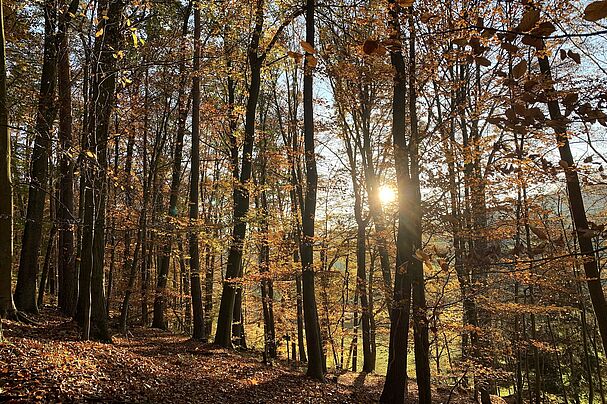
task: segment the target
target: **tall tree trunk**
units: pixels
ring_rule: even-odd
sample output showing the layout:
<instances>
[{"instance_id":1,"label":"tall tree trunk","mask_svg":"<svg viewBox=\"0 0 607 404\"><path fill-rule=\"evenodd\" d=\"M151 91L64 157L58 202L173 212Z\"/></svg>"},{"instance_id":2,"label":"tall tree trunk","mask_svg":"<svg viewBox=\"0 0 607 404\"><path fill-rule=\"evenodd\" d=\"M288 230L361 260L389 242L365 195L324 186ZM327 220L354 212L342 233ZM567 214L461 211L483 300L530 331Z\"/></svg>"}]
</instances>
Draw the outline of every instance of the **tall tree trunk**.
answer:
<instances>
[{"instance_id":1,"label":"tall tree trunk","mask_svg":"<svg viewBox=\"0 0 607 404\"><path fill-rule=\"evenodd\" d=\"M188 104L185 88L186 88L185 62L180 62L179 69L180 83L178 93L178 118L177 131L174 146L173 160L168 213L172 219L178 216L177 206L179 191L181 180L181 172L183 149L183 142L187 118ZM152 327L166 329L167 325L164 318L165 304L164 297L169 271L169 267L172 248L172 244L171 239L167 240L160 258L153 317ZM184 41L187 34L189 17L191 12L192 3L190 0L184 14L184 21L181 34Z\"/></svg>"},{"instance_id":2,"label":"tall tree trunk","mask_svg":"<svg viewBox=\"0 0 607 404\"><path fill-rule=\"evenodd\" d=\"M193 318L193 330L192 337L196 340L206 340L204 324L204 318L200 272L199 243L197 225L199 214L199 187L200 165L200 79L199 75L201 50L200 38L201 32L201 20L199 7L194 8L194 74L192 80L192 140L190 182L189 213L190 225L189 234L190 276L191 298Z\"/></svg>"},{"instance_id":3,"label":"tall tree trunk","mask_svg":"<svg viewBox=\"0 0 607 404\"><path fill-rule=\"evenodd\" d=\"M318 380L324 380L325 361L316 302L315 289L314 253L313 249L314 241L314 227L318 176L316 164L315 145L314 113L313 108L313 73L315 64L309 63L315 56L306 51L304 66L304 87L303 92L304 120L304 149L306 176L306 184L305 201L302 210L302 234L300 251L303 272L302 276L303 298L303 306L308 354L308 360L307 375ZM314 48L315 34L315 0L306 0L306 42Z\"/></svg>"},{"instance_id":4,"label":"tall tree trunk","mask_svg":"<svg viewBox=\"0 0 607 404\"><path fill-rule=\"evenodd\" d=\"M37 314L38 310L36 303L36 286L38 271L38 262L42 233L42 225L47 191L49 163L53 122L56 114L56 108L54 102L57 78L57 58L56 25L57 8L56 0L45 0L43 8L45 21L44 40L44 54L37 113L36 118L34 144L31 157L30 176L27 211L23 236L17 281L14 297L15 304L18 310Z\"/></svg>"},{"instance_id":5,"label":"tall tree trunk","mask_svg":"<svg viewBox=\"0 0 607 404\"><path fill-rule=\"evenodd\" d=\"M12 282L13 242L13 188L11 174L11 149L10 132L8 126L8 101L6 85L6 52L4 24L3 2L0 0L0 192L3 196L0 200L0 320L6 316L12 316L16 313L11 290ZM1 322L0 325L0 340L1 338Z\"/></svg>"},{"instance_id":6,"label":"tall tree trunk","mask_svg":"<svg viewBox=\"0 0 607 404\"><path fill-rule=\"evenodd\" d=\"M360 301L361 311L362 333L363 363L363 372L370 372L374 370L375 364L375 359L372 354L371 350L370 331L370 315L368 298L367 294L366 267L366 229L368 221L363 218L363 205L362 192L358 177L358 167L357 156L358 152L363 152L358 146L359 142L353 142L349 134L351 131L347 129L344 135L345 144L348 157L350 174L354 193L354 214L357 225L356 248L356 258L357 266L356 287ZM345 115L341 114L344 127L347 125Z\"/></svg>"},{"instance_id":7,"label":"tall tree trunk","mask_svg":"<svg viewBox=\"0 0 607 404\"><path fill-rule=\"evenodd\" d=\"M413 226L408 213L411 208L413 191L410 183L409 164L405 139L406 73L404 58L399 47L390 51L391 63L395 71L392 105L392 131L398 194L398 217L396 269L394 278L393 299L391 310L391 319L387 374L379 402L401 404L405 401L407 380L407 359L408 337L411 297L411 281L409 271L409 266L413 259ZM401 43L401 30L399 20L399 6L391 0L390 21L394 39Z\"/></svg>"},{"instance_id":8,"label":"tall tree trunk","mask_svg":"<svg viewBox=\"0 0 607 404\"><path fill-rule=\"evenodd\" d=\"M215 338L215 343L224 347L232 347L232 328L237 290L241 286L237 284L242 274L242 260L245 234L247 225L246 218L249 208L249 201L250 197L247 185L251 178L253 145L255 137L255 122L261 82L261 69L264 57L258 55L259 46L264 23L264 0L257 0L256 4L255 27L248 50L248 58L250 69L250 83L245 118L245 130L240 177L234 184L233 195L233 211L234 223L232 231L232 240L228 255L225 279L223 285Z\"/></svg>"},{"instance_id":9,"label":"tall tree trunk","mask_svg":"<svg viewBox=\"0 0 607 404\"><path fill-rule=\"evenodd\" d=\"M111 341L108 327L104 291L104 235L107 182L106 178L107 160L107 145L111 112L114 105L116 77L116 66L115 49L119 49L121 41L121 19L125 3L121 0L99 0L97 14L107 16L107 18L100 19L96 32L104 32L95 39L94 54L98 59L94 65L90 116L84 143L85 158L82 177L84 182L83 209L83 221L81 267L81 273L89 279L83 292L85 296L83 319L84 325L83 339L91 338L106 341Z\"/></svg>"},{"instance_id":10,"label":"tall tree trunk","mask_svg":"<svg viewBox=\"0 0 607 404\"><path fill-rule=\"evenodd\" d=\"M58 301L59 307L64 314L72 316L75 312L78 295L78 276L76 272L76 252L74 246L75 239L74 234L75 223L74 216L74 162L68 152L73 145L72 122L72 109L71 76L69 56L69 19L76 11L79 4L79 0L73 0L68 7L59 18L58 40L58 89L59 111L59 139L60 163L59 202L57 206L58 241L58 270L59 286Z\"/></svg>"},{"instance_id":11,"label":"tall tree trunk","mask_svg":"<svg viewBox=\"0 0 607 404\"><path fill-rule=\"evenodd\" d=\"M415 251L422 248L422 218L419 157L418 153L420 137L418 126L417 107L416 32L414 24L413 7L409 7L409 69L409 112L410 130L409 155L411 183L411 205L408 211L411 217L409 223L412 227L412 250ZM416 371L419 402L432 402L431 393L428 325L423 264L416 256L408 261L411 274L413 305L413 323Z\"/></svg>"},{"instance_id":12,"label":"tall tree trunk","mask_svg":"<svg viewBox=\"0 0 607 404\"><path fill-rule=\"evenodd\" d=\"M260 265L262 304L264 323L264 351L269 358L277 358L277 353L276 336L273 305L274 301L273 282L270 272L270 255L269 226L268 219L269 211L266 187L267 168L266 147L266 140L264 139L262 143L261 158L261 164L260 183L261 193L258 199L258 208L261 214L260 225L261 239L259 257Z\"/></svg>"},{"instance_id":13,"label":"tall tree trunk","mask_svg":"<svg viewBox=\"0 0 607 404\"><path fill-rule=\"evenodd\" d=\"M595 315L598 324L604 352L607 352L607 302L603 291L591 234L589 227L577 170L571 150L567 132L567 124L561 112L558 100L554 96L547 104L551 120L554 122L553 126L560 156L565 165L566 185L572 219L577 233L580 252L584 259L583 265L587 281L587 285ZM548 83L552 83L552 78L549 58L542 53L538 53L538 61L541 72ZM548 91L555 92L551 84Z\"/></svg>"}]
</instances>

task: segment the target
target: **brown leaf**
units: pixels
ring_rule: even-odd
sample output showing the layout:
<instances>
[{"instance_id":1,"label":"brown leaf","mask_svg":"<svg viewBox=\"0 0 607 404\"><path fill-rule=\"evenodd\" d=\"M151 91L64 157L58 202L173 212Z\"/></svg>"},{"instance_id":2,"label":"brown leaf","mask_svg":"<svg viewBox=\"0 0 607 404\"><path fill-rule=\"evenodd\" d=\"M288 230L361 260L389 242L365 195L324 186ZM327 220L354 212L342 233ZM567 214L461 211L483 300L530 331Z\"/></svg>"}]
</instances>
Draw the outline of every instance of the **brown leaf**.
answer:
<instances>
[{"instance_id":1,"label":"brown leaf","mask_svg":"<svg viewBox=\"0 0 607 404\"><path fill-rule=\"evenodd\" d=\"M532 30L532 34L545 37L551 36L550 35L556 31L556 30L555 26L550 22L547 21L540 23L538 27Z\"/></svg>"},{"instance_id":2,"label":"brown leaf","mask_svg":"<svg viewBox=\"0 0 607 404\"><path fill-rule=\"evenodd\" d=\"M542 39L534 36L529 35L525 35L522 40L523 44L531 46L537 49L543 48L542 47L543 43Z\"/></svg>"},{"instance_id":3,"label":"brown leaf","mask_svg":"<svg viewBox=\"0 0 607 404\"><path fill-rule=\"evenodd\" d=\"M527 32L534 28L540 18L540 14L539 10L533 9L529 9L524 13L520 23L518 27L518 31Z\"/></svg>"},{"instance_id":4,"label":"brown leaf","mask_svg":"<svg viewBox=\"0 0 607 404\"><path fill-rule=\"evenodd\" d=\"M300 44L301 46L307 53L314 54L316 53L316 51L312 45L305 41L300 41Z\"/></svg>"},{"instance_id":5,"label":"brown leaf","mask_svg":"<svg viewBox=\"0 0 607 404\"><path fill-rule=\"evenodd\" d=\"M510 53L516 53L519 49L519 47L513 44L507 42L503 42L501 45L501 47Z\"/></svg>"},{"instance_id":6,"label":"brown leaf","mask_svg":"<svg viewBox=\"0 0 607 404\"><path fill-rule=\"evenodd\" d=\"M591 3L585 8L584 13L584 19L590 21L596 21L607 17L607 1L596 1Z\"/></svg>"},{"instance_id":7,"label":"brown leaf","mask_svg":"<svg viewBox=\"0 0 607 404\"><path fill-rule=\"evenodd\" d=\"M579 53L574 52L570 50L567 53L568 56L578 64L582 63L581 62L581 58Z\"/></svg>"},{"instance_id":8,"label":"brown leaf","mask_svg":"<svg viewBox=\"0 0 607 404\"><path fill-rule=\"evenodd\" d=\"M475 61L478 65L487 67L491 66L491 63L487 58L483 57L477 57L476 56Z\"/></svg>"},{"instance_id":9,"label":"brown leaf","mask_svg":"<svg viewBox=\"0 0 607 404\"><path fill-rule=\"evenodd\" d=\"M548 239L548 235L546 231L544 229L536 227L532 225L529 225L530 230L540 239L542 240L546 240Z\"/></svg>"},{"instance_id":10,"label":"brown leaf","mask_svg":"<svg viewBox=\"0 0 607 404\"><path fill-rule=\"evenodd\" d=\"M305 60L306 58L307 66L312 69L316 67L317 63L317 58L312 55L306 55Z\"/></svg>"},{"instance_id":11,"label":"brown leaf","mask_svg":"<svg viewBox=\"0 0 607 404\"><path fill-rule=\"evenodd\" d=\"M512 72L513 77L517 79L521 77L526 73L528 65L527 66L527 61L523 59L513 67Z\"/></svg>"},{"instance_id":12,"label":"brown leaf","mask_svg":"<svg viewBox=\"0 0 607 404\"><path fill-rule=\"evenodd\" d=\"M379 47L379 42L376 40L371 40L367 39L363 44L363 52L368 55L370 55L376 52Z\"/></svg>"},{"instance_id":13,"label":"brown leaf","mask_svg":"<svg viewBox=\"0 0 607 404\"><path fill-rule=\"evenodd\" d=\"M296 63L300 63L303 57L303 54L299 53L300 52L288 51L287 54L290 57L294 59Z\"/></svg>"}]
</instances>

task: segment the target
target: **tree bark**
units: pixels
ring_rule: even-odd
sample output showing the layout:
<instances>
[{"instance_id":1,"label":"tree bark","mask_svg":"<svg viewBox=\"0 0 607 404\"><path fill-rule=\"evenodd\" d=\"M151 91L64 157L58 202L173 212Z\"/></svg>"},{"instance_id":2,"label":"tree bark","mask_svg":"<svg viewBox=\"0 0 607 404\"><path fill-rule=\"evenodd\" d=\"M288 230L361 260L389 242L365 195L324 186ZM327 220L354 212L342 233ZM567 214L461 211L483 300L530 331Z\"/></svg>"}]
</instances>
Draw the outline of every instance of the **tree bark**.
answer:
<instances>
[{"instance_id":1,"label":"tree bark","mask_svg":"<svg viewBox=\"0 0 607 404\"><path fill-rule=\"evenodd\" d=\"M300 252L303 272L302 277L303 299L303 306L308 356L307 376L324 381L325 360L323 350L323 344L320 329L315 293L314 248L314 228L318 175L316 166L313 99L313 76L314 66L309 63L315 56L306 51L304 66L304 87L303 91L304 121L304 150L306 177L305 201L302 210L302 232ZM315 0L306 0L306 42L314 48L315 34Z\"/></svg>"},{"instance_id":2,"label":"tree bark","mask_svg":"<svg viewBox=\"0 0 607 404\"><path fill-rule=\"evenodd\" d=\"M55 0L45 0L43 7L45 20L44 39L44 54L37 113L36 118L34 144L31 157L30 176L27 211L21 251L17 281L14 297L16 308L22 311L32 313L38 313L36 301L36 286L38 271L38 262L42 233L42 224L48 184L49 157L51 144L52 128L56 113L56 108L54 102L57 78L57 52L56 33L57 5Z\"/></svg>"},{"instance_id":3,"label":"tree bark","mask_svg":"<svg viewBox=\"0 0 607 404\"><path fill-rule=\"evenodd\" d=\"M193 329L192 338L196 340L202 340L206 339L205 333L202 294L200 274L199 241L198 236L197 223L199 216L199 187L200 165L200 152L199 148L200 138L200 77L199 77L201 49L200 41L201 29L200 11L199 7L195 7L194 12L194 73L192 81L192 140L190 182L189 213L190 225L189 233L190 281L193 321Z\"/></svg>"},{"instance_id":4,"label":"tree bark","mask_svg":"<svg viewBox=\"0 0 607 404\"><path fill-rule=\"evenodd\" d=\"M584 259L583 265L589 292L603 346L604 352L607 352L607 302L603 291L591 234L589 227L578 175L569 142L566 123L560 109L559 103L555 96L547 103L550 117L554 124L553 128L556 135L556 139L561 160L565 162L566 185L573 223L577 233L580 252ZM546 56L538 56L539 67L547 83L552 83L552 78L549 60ZM548 91L555 92L551 84Z\"/></svg>"},{"instance_id":5,"label":"tree bark","mask_svg":"<svg viewBox=\"0 0 607 404\"><path fill-rule=\"evenodd\" d=\"M249 202L250 196L247 187L251 178L253 145L255 137L255 122L261 82L261 69L264 57L258 55L259 46L264 23L264 0L257 0L256 4L255 27L248 50L248 58L250 69L250 84L245 116L245 132L241 167L239 180L235 182L233 192L233 211L234 223L232 231L232 240L228 255L225 279L223 285L215 338L215 343L224 347L232 347L232 328L237 290L241 286L237 284L242 274L242 265L243 247L247 224L246 219L249 208Z\"/></svg>"},{"instance_id":6,"label":"tree bark","mask_svg":"<svg viewBox=\"0 0 607 404\"><path fill-rule=\"evenodd\" d=\"M58 274L59 282L58 301L59 307L64 314L72 316L75 312L78 295L78 276L76 272L76 252L74 246L75 239L74 234L75 223L74 216L74 161L68 152L73 145L72 122L72 108L71 77L69 55L69 19L76 11L79 4L79 0L73 0L68 7L59 18L58 40L58 89L59 111L59 132L60 162L59 201L57 205L58 245Z\"/></svg>"},{"instance_id":7,"label":"tree bark","mask_svg":"<svg viewBox=\"0 0 607 404\"><path fill-rule=\"evenodd\" d=\"M125 3L121 0L99 0L97 15L106 15L108 19L100 19L96 32L103 30L103 34L95 39L94 54L98 59L94 65L92 84L92 106L83 144L85 153L82 178L84 182L82 247L81 258L81 273L88 278L84 292L85 297L82 317L84 329L83 339L91 338L103 341L111 341L107 320L104 285L104 259L105 217L107 182L107 144L111 111L114 105L116 78L116 66L115 49L119 49L121 41L121 19Z\"/></svg>"},{"instance_id":8,"label":"tree bark","mask_svg":"<svg viewBox=\"0 0 607 404\"><path fill-rule=\"evenodd\" d=\"M0 0L0 192L3 196L0 200L0 319L11 316L16 312L11 289L13 253L13 187L11 175L11 149L10 132L8 126L8 104L6 84L6 52L4 24L3 2ZM1 323L0 325L0 339L1 337Z\"/></svg>"},{"instance_id":9,"label":"tree bark","mask_svg":"<svg viewBox=\"0 0 607 404\"><path fill-rule=\"evenodd\" d=\"M406 72L404 59L400 47L390 51L391 63L395 71L392 106L392 130L395 166L398 194L398 217L396 269L394 279L393 298L391 310L391 319L387 373L382 393L379 402L401 404L405 401L407 381L407 359L408 337L411 297L411 281L409 271L409 267L413 257L412 233L413 229L408 213L411 208L411 200L412 192L409 171L409 160L405 141L406 89ZM401 43L401 30L399 20L399 6L391 0L390 21L392 31L392 37Z\"/></svg>"}]
</instances>

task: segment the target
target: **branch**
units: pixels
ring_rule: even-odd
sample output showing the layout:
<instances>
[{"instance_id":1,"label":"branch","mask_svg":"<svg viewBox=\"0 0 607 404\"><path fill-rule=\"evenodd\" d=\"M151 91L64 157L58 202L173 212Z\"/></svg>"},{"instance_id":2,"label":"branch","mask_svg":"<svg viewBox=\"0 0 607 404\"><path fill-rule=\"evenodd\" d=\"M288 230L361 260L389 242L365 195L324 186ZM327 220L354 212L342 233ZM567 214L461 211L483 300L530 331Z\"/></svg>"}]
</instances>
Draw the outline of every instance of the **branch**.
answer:
<instances>
[{"instance_id":1,"label":"branch","mask_svg":"<svg viewBox=\"0 0 607 404\"><path fill-rule=\"evenodd\" d=\"M303 7L297 9L286 19L282 23L274 34L268 45L260 57L260 60L264 60L267 55L271 50L278 40L278 39L286 27L294 20L305 12L306 6L301 6Z\"/></svg>"}]
</instances>

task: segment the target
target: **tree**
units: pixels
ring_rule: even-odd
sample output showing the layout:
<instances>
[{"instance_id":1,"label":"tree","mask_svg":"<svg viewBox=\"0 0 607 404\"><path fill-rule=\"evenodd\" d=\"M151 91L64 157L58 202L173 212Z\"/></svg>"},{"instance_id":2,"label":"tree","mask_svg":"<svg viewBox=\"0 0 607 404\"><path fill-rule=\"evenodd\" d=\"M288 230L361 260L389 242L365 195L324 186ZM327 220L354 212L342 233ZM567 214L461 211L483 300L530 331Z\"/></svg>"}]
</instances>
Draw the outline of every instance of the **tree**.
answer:
<instances>
[{"instance_id":1,"label":"tree","mask_svg":"<svg viewBox=\"0 0 607 404\"><path fill-rule=\"evenodd\" d=\"M178 104L177 108L179 112L176 138L174 144L173 160L168 213L170 217L174 218L178 216L177 204L181 180L183 145L187 115L187 98L185 94L186 81L185 68L185 63L182 61L179 65L180 78L178 94ZM154 314L152 326L157 328L166 329L166 323L164 317L165 306L164 301L165 289L168 281L170 258L172 250L172 241L168 240L163 250L163 254L160 260L158 277L156 289L156 296L154 302ZM182 38L186 37L188 29L188 21L191 13L192 1L190 1L184 11L184 19L181 34ZM208 335L209 330L204 333ZM207 319L211 316L207 314Z\"/></svg>"},{"instance_id":2,"label":"tree","mask_svg":"<svg viewBox=\"0 0 607 404\"><path fill-rule=\"evenodd\" d=\"M406 72L405 63L401 50L401 29L399 19L400 8L395 2L391 1L390 16L391 38L397 41L399 45L389 50L391 63L394 68L394 83L392 107L392 131L398 195L398 222L396 268L394 283L391 314L388 368L380 402L385 403L402 403L406 397L408 331L409 325L411 298L411 282L409 266L413 259L413 224L410 220L408 213L411 208L411 198L414 192L411 186L408 157L405 139L406 123L405 119L406 109Z\"/></svg>"},{"instance_id":3,"label":"tree","mask_svg":"<svg viewBox=\"0 0 607 404\"><path fill-rule=\"evenodd\" d=\"M72 0L68 7L63 9L59 19L57 40L58 44L58 86L59 120L60 160L60 173L59 200L57 206L58 240L58 267L59 289L59 306L66 315L73 315L75 310L78 296L78 289L76 267L76 256L74 246L74 229L75 225L74 214L74 163L69 153L73 143L72 126L73 122L72 113L72 91L70 65L69 26L70 16L75 14L80 1Z\"/></svg>"},{"instance_id":4,"label":"tree","mask_svg":"<svg viewBox=\"0 0 607 404\"><path fill-rule=\"evenodd\" d=\"M204 333L205 329L200 272L199 241L197 232L194 227L199 217L199 186L200 164L200 153L199 149L200 139L200 76L199 78L201 45L200 42L201 26L200 17L200 4L196 4L194 10L194 74L192 78L192 140L190 186L189 215L190 222L189 245L191 279L190 282L192 303L193 321L193 339L202 340L206 338Z\"/></svg>"},{"instance_id":5,"label":"tree","mask_svg":"<svg viewBox=\"0 0 607 404\"><path fill-rule=\"evenodd\" d=\"M305 321L306 341L308 353L308 360L307 375L319 380L324 380L325 360L322 348L322 342L315 295L313 246L314 242L314 223L316 207L317 184L318 178L316 163L313 100L313 73L317 58L314 55L315 24L314 20L315 12L315 0L306 0L306 51L304 65L304 92L303 96L304 114L304 153L306 176L306 180L304 204L302 208L302 232L300 250L302 268L303 272L302 277L303 308Z\"/></svg>"},{"instance_id":6,"label":"tree","mask_svg":"<svg viewBox=\"0 0 607 404\"><path fill-rule=\"evenodd\" d=\"M82 171L84 195L80 195L83 206L83 222L80 275L85 281L85 287L80 293L84 297L82 303L78 308L77 318L83 327L83 339L91 338L103 341L110 341L105 300L104 279L104 254L107 175L107 143L109 132L110 116L114 103L116 80L116 62L115 51L120 48L122 15L125 4L122 0L103 0L98 3L97 14L108 16L99 20L96 32L102 34L96 35L94 53L96 61L93 65L91 95L92 104L87 129L83 141L85 153Z\"/></svg>"},{"instance_id":7,"label":"tree","mask_svg":"<svg viewBox=\"0 0 607 404\"><path fill-rule=\"evenodd\" d=\"M280 37L281 33L289 23L301 13L301 9L296 10L280 25L271 38L265 48L261 48L261 42L264 24L264 0L256 0L254 16L254 27L247 50L247 60L250 71L250 78L246 108L242 158L238 161L238 149L232 141L231 152L232 174L234 178L233 201L233 220L232 239L228 255L215 336L215 343L224 347L232 347L232 325L235 311L239 312L241 307L235 308L235 304L239 288L237 283L242 276L242 263L244 240L247 226L246 217L249 210L250 193L247 187L252 175L253 151L255 136L256 114L261 84L261 70L268 54Z\"/></svg>"},{"instance_id":8,"label":"tree","mask_svg":"<svg viewBox=\"0 0 607 404\"><path fill-rule=\"evenodd\" d=\"M56 114L55 97L57 78L57 48L56 33L57 5L55 0L44 0L43 9L45 18L44 41L44 54L36 119L34 144L31 159L31 181L29 187L26 224L23 236L17 281L14 297L16 306L19 310L32 313L38 313L36 301L36 289L38 270L38 260L42 235L42 224L48 184L49 158L53 123Z\"/></svg>"},{"instance_id":9,"label":"tree","mask_svg":"<svg viewBox=\"0 0 607 404\"><path fill-rule=\"evenodd\" d=\"M12 294L13 233L13 194L11 172L11 145L8 118L8 108L6 82L6 45L4 26L4 4L0 0L0 192L3 196L0 200L0 319L15 315L16 311Z\"/></svg>"}]
</instances>

